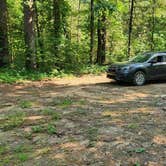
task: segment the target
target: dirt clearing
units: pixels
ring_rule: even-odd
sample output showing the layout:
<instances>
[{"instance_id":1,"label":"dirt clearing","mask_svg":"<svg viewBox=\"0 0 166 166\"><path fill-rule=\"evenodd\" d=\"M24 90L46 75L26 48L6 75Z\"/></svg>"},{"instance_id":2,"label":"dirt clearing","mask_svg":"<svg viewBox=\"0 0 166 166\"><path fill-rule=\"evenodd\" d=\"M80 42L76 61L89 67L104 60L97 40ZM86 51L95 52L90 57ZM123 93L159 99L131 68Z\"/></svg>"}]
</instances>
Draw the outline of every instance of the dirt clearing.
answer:
<instances>
[{"instance_id":1,"label":"dirt clearing","mask_svg":"<svg viewBox=\"0 0 166 166\"><path fill-rule=\"evenodd\" d=\"M158 83L153 83L140 87L124 85L119 85L114 82L107 79L103 76L85 76L78 78L59 79L37 82L31 82L22 84L6 85L0 85L0 166L39 166L94 166L166 166L166 83L162 82Z\"/></svg>"}]
</instances>

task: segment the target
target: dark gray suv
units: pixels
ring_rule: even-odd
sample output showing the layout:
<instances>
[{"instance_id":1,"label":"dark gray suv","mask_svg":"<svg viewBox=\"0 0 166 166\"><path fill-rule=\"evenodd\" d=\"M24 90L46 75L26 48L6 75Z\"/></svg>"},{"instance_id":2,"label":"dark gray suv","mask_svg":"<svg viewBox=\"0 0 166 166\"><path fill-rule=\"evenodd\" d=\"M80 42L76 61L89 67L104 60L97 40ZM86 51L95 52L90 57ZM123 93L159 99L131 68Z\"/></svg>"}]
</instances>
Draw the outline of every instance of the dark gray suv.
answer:
<instances>
[{"instance_id":1,"label":"dark gray suv","mask_svg":"<svg viewBox=\"0 0 166 166\"><path fill-rule=\"evenodd\" d=\"M155 80L166 79L166 52L157 52L153 53L146 53L136 56L127 62L124 62L113 64L108 68L107 73L107 77L118 81L131 82L139 86L144 85L146 81L151 80Z\"/></svg>"}]
</instances>

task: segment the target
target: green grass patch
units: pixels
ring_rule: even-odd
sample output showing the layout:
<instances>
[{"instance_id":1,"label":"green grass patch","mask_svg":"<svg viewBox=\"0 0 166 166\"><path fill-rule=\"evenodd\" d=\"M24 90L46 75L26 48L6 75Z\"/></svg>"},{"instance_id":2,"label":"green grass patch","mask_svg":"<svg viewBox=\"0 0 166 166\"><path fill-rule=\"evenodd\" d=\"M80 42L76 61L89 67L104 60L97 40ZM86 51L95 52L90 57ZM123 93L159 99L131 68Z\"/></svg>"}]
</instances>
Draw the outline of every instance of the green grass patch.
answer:
<instances>
[{"instance_id":1,"label":"green grass patch","mask_svg":"<svg viewBox=\"0 0 166 166\"><path fill-rule=\"evenodd\" d=\"M28 101L21 101L19 105L20 105L20 107L24 109L25 108L31 108L32 106L32 102Z\"/></svg>"},{"instance_id":2,"label":"green grass patch","mask_svg":"<svg viewBox=\"0 0 166 166\"><path fill-rule=\"evenodd\" d=\"M9 150L9 148L5 145L0 145L0 155L2 155L6 154Z\"/></svg>"},{"instance_id":3,"label":"green grass patch","mask_svg":"<svg viewBox=\"0 0 166 166\"><path fill-rule=\"evenodd\" d=\"M89 140L89 147L94 147L96 143L98 136L98 129L93 127L90 127L87 131L87 136Z\"/></svg>"},{"instance_id":4,"label":"green grass patch","mask_svg":"<svg viewBox=\"0 0 166 166\"><path fill-rule=\"evenodd\" d=\"M13 128L20 127L24 122L24 117L26 116L25 113L21 112L14 112L10 114L4 118L2 122L0 122L0 128L5 131L15 129Z\"/></svg>"},{"instance_id":5,"label":"green grass patch","mask_svg":"<svg viewBox=\"0 0 166 166\"><path fill-rule=\"evenodd\" d=\"M104 72L107 68L107 66L91 65L82 65L84 66L80 66L79 69L74 68L72 69L67 68L62 70L57 69L55 68L49 71L44 72L40 71L28 71L24 69L10 68L1 68L0 71L0 83L6 83L13 84L11 83L21 82L27 80L36 81L49 78L60 77L60 78L64 77L79 76L83 74L95 74L97 75Z\"/></svg>"},{"instance_id":6,"label":"green grass patch","mask_svg":"<svg viewBox=\"0 0 166 166\"><path fill-rule=\"evenodd\" d=\"M34 126L31 128L33 133L40 133L44 131L44 127L40 125L36 125L38 126Z\"/></svg>"},{"instance_id":7,"label":"green grass patch","mask_svg":"<svg viewBox=\"0 0 166 166\"><path fill-rule=\"evenodd\" d=\"M128 128L131 129L136 129L140 126L139 125L135 123L132 123L128 125Z\"/></svg>"},{"instance_id":8,"label":"green grass patch","mask_svg":"<svg viewBox=\"0 0 166 166\"><path fill-rule=\"evenodd\" d=\"M57 130L55 126L51 124L48 124L47 129L48 134L51 135L58 133L57 132Z\"/></svg>"},{"instance_id":9,"label":"green grass patch","mask_svg":"<svg viewBox=\"0 0 166 166\"><path fill-rule=\"evenodd\" d=\"M34 126L31 128L32 132L33 133L46 133L50 135L57 134L57 130L55 125L50 123L51 124L43 125Z\"/></svg>"},{"instance_id":10,"label":"green grass patch","mask_svg":"<svg viewBox=\"0 0 166 166\"><path fill-rule=\"evenodd\" d=\"M28 160L29 158L29 154L25 153L19 153L16 155L17 159L21 162L24 162Z\"/></svg>"},{"instance_id":11,"label":"green grass patch","mask_svg":"<svg viewBox=\"0 0 166 166\"><path fill-rule=\"evenodd\" d=\"M74 102L74 100L70 97L63 97L65 98L61 97L63 98L55 98L52 103L52 105L56 106L54 105L62 107L67 107L73 104Z\"/></svg>"},{"instance_id":12,"label":"green grass patch","mask_svg":"<svg viewBox=\"0 0 166 166\"><path fill-rule=\"evenodd\" d=\"M41 110L41 113L48 116L51 116L52 121L53 120L57 120L61 119L61 116L56 112L54 111L56 110L48 109L45 109Z\"/></svg>"}]
</instances>

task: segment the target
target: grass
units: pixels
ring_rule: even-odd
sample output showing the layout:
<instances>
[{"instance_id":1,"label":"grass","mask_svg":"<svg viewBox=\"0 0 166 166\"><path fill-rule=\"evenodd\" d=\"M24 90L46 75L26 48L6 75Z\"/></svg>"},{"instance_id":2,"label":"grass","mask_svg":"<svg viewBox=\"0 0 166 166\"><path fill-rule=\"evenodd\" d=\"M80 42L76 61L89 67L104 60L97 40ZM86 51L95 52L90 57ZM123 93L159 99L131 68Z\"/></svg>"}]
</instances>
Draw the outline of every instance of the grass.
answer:
<instances>
[{"instance_id":1,"label":"grass","mask_svg":"<svg viewBox=\"0 0 166 166\"><path fill-rule=\"evenodd\" d=\"M63 97L65 98L55 98L52 103L52 105L54 105L62 107L67 107L73 104L74 102L72 98L68 97Z\"/></svg>"},{"instance_id":2,"label":"grass","mask_svg":"<svg viewBox=\"0 0 166 166\"><path fill-rule=\"evenodd\" d=\"M58 134L57 133L57 131L56 126L50 123L50 124L45 125L47 126L41 125L34 126L31 128L32 132L33 133L46 133L50 135Z\"/></svg>"},{"instance_id":3,"label":"grass","mask_svg":"<svg viewBox=\"0 0 166 166\"><path fill-rule=\"evenodd\" d=\"M8 148L6 145L0 145L0 155L3 155L8 152L9 149Z\"/></svg>"},{"instance_id":4,"label":"grass","mask_svg":"<svg viewBox=\"0 0 166 166\"><path fill-rule=\"evenodd\" d=\"M52 121L53 120L57 120L61 119L61 116L56 112L54 111L56 110L48 109L45 109L41 110L41 113L45 115L51 116Z\"/></svg>"},{"instance_id":5,"label":"grass","mask_svg":"<svg viewBox=\"0 0 166 166\"><path fill-rule=\"evenodd\" d=\"M51 124L48 124L47 129L47 133L50 135L56 134L57 132L57 130L55 126Z\"/></svg>"},{"instance_id":6,"label":"grass","mask_svg":"<svg viewBox=\"0 0 166 166\"><path fill-rule=\"evenodd\" d=\"M35 81L44 79L49 78L60 77L76 76L84 74L97 74L97 75L102 73L106 71L107 66L92 65L90 66L84 65L86 66L82 66L79 70L72 70L68 69L62 70L52 69L52 70L48 72L32 71L28 71L24 69L8 68L1 68L0 71L0 83L6 83L13 84L11 83L21 82L27 80Z\"/></svg>"},{"instance_id":7,"label":"grass","mask_svg":"<svg viewBox=\"0 0 166 166\"><path fill-rule=\"evenodd\" d=\"M136 129L140 126L139 125L135 123L132 123L128 125L128 128L131 129Z\"/></svg>"},{"instance_id":8,"label":"grass","mask_svg":"<svg viewBox=\"0 0 166 166\"><path fill-rule=\"evenodd\" d=\"M32 102L28 101L21 101L20 103L20 107L24 109L25 108L31 108L32 106Z\"/></svg>"},{"instance_id":9,"label":"grass","mask_svg":"<svg viewBox=\"0 0 166 166\"><path fill-rule=\"evenodd\" d=\"M17 156L17 158L20 162L24 162L28 160L29 158L29 154L25 153L19 153L15 156Z\"/></svg>"},{"instance_id":10,"label":"grass","mask_svg":"<svg viewBox=\"0 0 166 166\"><path fill-rule=\"evenodd\" d=\"M21 112L12 112L14 113L7 115L9 116L4 117L3 121L1 122L0 123L0 128L4 131L11 130L15 128L19 127L23 124L25 115L25 113Z\"/></svg>"},{"instance_id":11,"label":"grass","mask_svg":"<svg viewBox=\"0 0 166 166\"><path fill-rule=\"evenodd\" d=\"M44 130L43 126L39 125L35 126L34 126L31 128L33 133L40 133L44 131Z\"/></svg>"},{"instance_id":12,"label":"grass","mask_svg":"<svg viewBox=\"0 0 166 166\"><path fill-rule=\"evenodd\" d=\"M99 129L92 127L90 127L87 131L87 136L89 140L89 147L94 147L95 145L96 140L97 142L98 130Z\"/></svg>"}]
</instances>

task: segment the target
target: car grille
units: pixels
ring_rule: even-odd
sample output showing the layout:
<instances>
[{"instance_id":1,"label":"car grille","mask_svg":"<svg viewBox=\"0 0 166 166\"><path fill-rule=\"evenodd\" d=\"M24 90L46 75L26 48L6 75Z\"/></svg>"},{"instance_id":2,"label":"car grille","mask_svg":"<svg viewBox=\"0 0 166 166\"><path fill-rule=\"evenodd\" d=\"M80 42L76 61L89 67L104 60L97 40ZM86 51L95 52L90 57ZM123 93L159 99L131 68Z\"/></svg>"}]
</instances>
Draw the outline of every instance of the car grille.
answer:
<instances>
[{"instance_id":1,"label":"car grille","mask_svg":"<svg viewBox=\"0 0 166 166\"><path fill-rule=\"evenodd\" d=\"M113 72L114 73L120 71L120 68L116 66L113 66L109 68L108 71L109 72Z\"/></svg>"}]
</instances>

